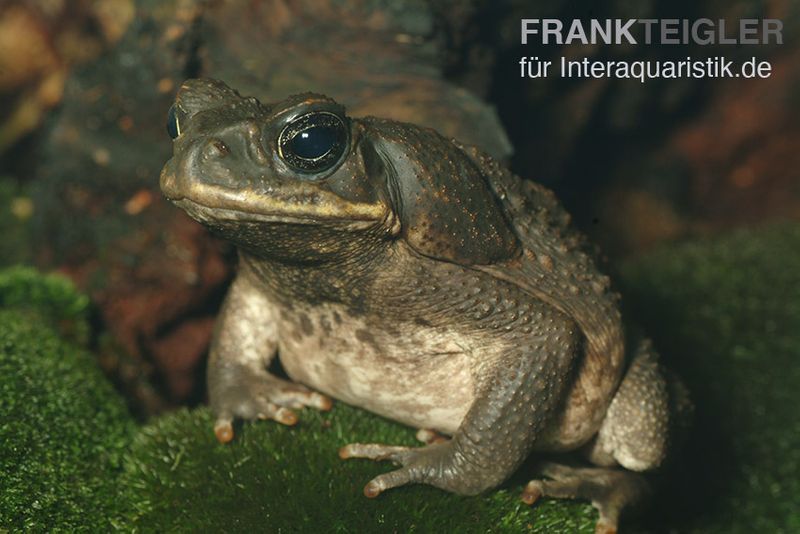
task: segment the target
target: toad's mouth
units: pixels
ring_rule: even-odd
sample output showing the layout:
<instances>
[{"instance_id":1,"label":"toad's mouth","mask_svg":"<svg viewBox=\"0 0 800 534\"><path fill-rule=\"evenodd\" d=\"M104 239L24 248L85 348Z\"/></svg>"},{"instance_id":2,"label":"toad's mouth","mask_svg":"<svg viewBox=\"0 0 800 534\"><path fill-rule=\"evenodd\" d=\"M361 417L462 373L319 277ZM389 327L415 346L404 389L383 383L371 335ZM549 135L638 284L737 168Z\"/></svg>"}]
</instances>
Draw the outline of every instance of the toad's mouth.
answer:
<instances>
[{"instance_id":1,"label":"toad's mouth","mask_svg":"<svg viewBox=\"0 0 800 534\"><path fill-rule=\"evenodd\" d=\"M214 184L207 184L197 180L185 179L180 180L182 187L177 187L178 181L174 175L165 169L162 173L161 184L165 196L199 222L206 224L229 222L291 223L295 224L348 223L358 226L368 226L392 217L390 208L384 202L367 203L348 201L328 191L298 187L282 187L280 191L265 187L264 191L250 188L232 188Z\"/></svg>"},{"instance_id":2,"label":"toad's mouth","mask_svg":"<svg viewBox=\"0 0 800 534\"><path fill-rule=\"evenodd\" d=\"M308 216L300 216L296 215L292 216L273 214L256 213L235 209L226 208L215 206L204 205L188 198L183 198L179 200L173 200L174 204L182 209L193 218L199 222L203 223L220 222L262 222L312 224L319 221Z\"/></svg>"}]
</instances>

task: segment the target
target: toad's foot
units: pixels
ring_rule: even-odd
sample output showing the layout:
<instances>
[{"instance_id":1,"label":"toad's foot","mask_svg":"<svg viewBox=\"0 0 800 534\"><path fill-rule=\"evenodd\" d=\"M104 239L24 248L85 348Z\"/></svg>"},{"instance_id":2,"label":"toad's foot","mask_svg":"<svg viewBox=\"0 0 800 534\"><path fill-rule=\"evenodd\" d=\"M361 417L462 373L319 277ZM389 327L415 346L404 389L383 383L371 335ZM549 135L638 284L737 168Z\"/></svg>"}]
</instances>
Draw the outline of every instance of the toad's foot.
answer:
<instances>
[{"instance_id":1,"label":"toad's foot","mask_svg":"<svg viewBox=\"0 0 800 534\"><path fill-rule=\"evenodd\" d=\"M551 463L545 463L539 466L538 472L552 480L534 480L528 483L522 495L522 500L531 505L543 496L556 498L587 499L598 509L600 516L595 529L596 534L616 534L620 513L623 509L641 502L650 492L650 486L643 475L617 468L586 467L580 468Z\"/></svg>"},{"instance_id":2,"label":"toad's foot","mask_svg":"<svg viewBox=\"0 0 800 534\"><path fill-rule=\"evenodd\" d=\"M297 421L297 416L292 409L307 406L328 411L332 405L331 399L319 393L312 391L301 385L280 379L264 371L255 371L243 366L238 366L235 370L228 368L229 373L236 373L235 379L228 375L225 382L210 383L210 393L212 408L216 416L214 431L218 440L224 444L234 438L233 423L234 418L251 419L271 419L285 425L294 425Z\"/></svg>"},{"instance_id":3,"label":"toad's foot","mask_svg":"<svg viewBox=\"0 0 800 534\"><path fill-rule=\"evenodd\" d=\"M379 475L369 482L364 488L365 496L372 498L389 489L412 483L426 483L450 491L461 493L475 493L466 487L459 460L460 455L454 454L453 441L440 441L420 448L375 444L362 444L356 443L347 445L338 450L341 459L362 458L377 460L389 460L402 467L400 469Z\"/></svg>"}]
</instances>

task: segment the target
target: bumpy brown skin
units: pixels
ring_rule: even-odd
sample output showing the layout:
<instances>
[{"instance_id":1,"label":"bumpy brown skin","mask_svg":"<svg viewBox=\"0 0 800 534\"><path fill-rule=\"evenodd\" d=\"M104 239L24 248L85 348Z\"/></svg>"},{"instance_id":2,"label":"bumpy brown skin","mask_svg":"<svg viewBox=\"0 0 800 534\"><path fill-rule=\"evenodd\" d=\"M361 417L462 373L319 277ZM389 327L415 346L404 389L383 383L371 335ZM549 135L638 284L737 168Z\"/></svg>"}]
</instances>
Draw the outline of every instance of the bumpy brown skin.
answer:
<instances>
[{"instance_id":1,"label":"bumpy brown skin","mask_svg":"<svg viewBox=\"0 0 800 534\"><path fill-rule=\"evenodd\" d=\"M620 510L646 493L646 483L635 471L649 471L664 463L673 432L686 419L690 404L679 382L664 372L648 343L632 343L627 351L616 300L551 191L516 178L478 150L444 139L432 130L378 119L348 119L339 105L321 95L298 95L271 107L243 97L215 80L189 80L177 95L174 155L162 172L161 185L165 195L210 229L235 243L240 251L240 269L220 316L209 363L209 389L219 440L231 440L233 418L269 418L288 425L297 421L292 408L307 406L328 410L331 396L416 427L453 436L450 440L432 439L420 449L374 444L350 444L341 449L340 456L393 460L400 469L377 477L364 488L368 497L407 483L426 483L461 494L476 494L502 483L532 451L558 452L581 449L597 467L581 469L552 464L543 465L540 474L550 479L530 482L523 498L530 503L540 496L589 498L600 510L599 530L615 530ZM300 169L277 142L282 131L308 113L332 114L342 119L340 151L321 170ZM268 375L266 366L277 353L293 383Z\"/></svg>"}]
</instances>

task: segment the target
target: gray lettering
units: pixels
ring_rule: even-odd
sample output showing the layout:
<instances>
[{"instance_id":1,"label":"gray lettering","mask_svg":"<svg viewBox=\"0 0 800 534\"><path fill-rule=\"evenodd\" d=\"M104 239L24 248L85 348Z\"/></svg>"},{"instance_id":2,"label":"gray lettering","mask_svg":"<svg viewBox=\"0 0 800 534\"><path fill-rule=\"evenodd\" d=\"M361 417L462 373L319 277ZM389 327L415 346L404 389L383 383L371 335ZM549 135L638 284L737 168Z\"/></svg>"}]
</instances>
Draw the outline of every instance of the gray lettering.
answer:
<instances>
[{"instance_id":1,"label":"gray lettering","mask_svg":"<svg viewBox=\"0 0 800 534\"><path fill-rule=\"evenodd\" d=\"M652 44L652 27L659 22L657 19L639 19L639 22L645 26L645 44Z\"/></svg>"},{"instance_id":2,"label":"gray lettering","mask_svg":"<svg viewBox=\"0 0 800 534\"><path fill-rule=\"evenodd\" d=\"M604 26L600 26L600 21L596 19L592 19L590 28L591 36L591 44L598 44L598 34L604 44L612 44L611 37L611 20L607 19L604 20Z\"/></svg>"},{"instance_id":3,"label":"gray lettering","mask_svg":"<svg viewBox=\"0 0 800 534\"><path fill-rule=\"evenodd\" d=\"M776 19L764 19L763 24L763 30L764 34L762 44L770 44L769 36L771 35L775 36L775 44L782 45L782 37L783 21Z\"/></svg>"},{"instance_id":4,"label":"gray lettering","mask_svg":"<svg viewBox=\"0 0 800 534\"><path fill-rule=\"evenodd\" d=\"M680 44L680 40L676 37L679 33L679 19L661 19L661 44Z\"/></svg>"},{"instance_id":5,"label":"gray lettering","mask_svg":"<svg viewBox=\"0 0 800 534\"><path fill-rule=\"evenodd\" d=\"M758 19L741 19L739 26L739 44L759 44L760 40L757 36L758 30Z\"/></svg>"},{"instance_id":6,"label":"gray lettering","mask_svg":"<svg viewBox=\"0 0 800 534\"><path fill-rule=\"evenodd\" d=\"M736 36L730 33L726 19L711 20L707 18L689 19L589 19L589 27L580 19L571 19L567 26L559 19L526 19L521 19L520 28L521 44L525 45L531 42L532 36L541 35L541 45L555 44L560 45L577 43L584 44L638 44L638 39L634 37L633 26L638 23L643 26L643 43L648 44L697 44L702 46L718 44L726 45L735 44L751 45L760 44L783 44L783 22L778 19L762 19L748 18L738 20ZM655 35L657 27L660 35Z\"/></svg>"},{"instance_id":7,"label":"gray lettering","mask_svg":"<svg viewBox=\"0 0 800 534\"><path fill-rule=\"evenodd\" d=\"M630 19L623 25L621 19L616 19L615 22L616 22L615 43L618 44L622 44L622 38L624 35L629 44L637 44L637 42L634 38L630 32L630 28L636 21L636 19Z\"/></svg>"},{"instance_id":8,"label":"gray lettering","mask_svg":"<svg viewBox=\"0 0 800 534\"><path fill-rule=\"evenodd\" d=\"M563 28L563 25L561 21L557 19L543 19L543 44L550 44L549 39L551 35L555 37L555 44L562 45L562 36L561 32Z\"/></svg>"},{"instance_id":9,"label":"gray lettering","mask_svg":"<svg viewBox=\"0 0 800 534\"><path fill-rule=\"evenodd\" d=\"M521 44L526 45L528 42L528 35L533 35L538 33L538 30L530 28L530 26L539 24L539 19L521 19Z\"/></svg>"},{"instance_id":10,"label":"gray lettering","mask_svg":"<svg viewBox=\"0 0 800 534\"><path fill-rule=\"evenodd\" d=\"M726 36L726 25L724 19L720 19L718 25L719 41L718 39L719 44L736 44L737 40L735 38L731 38Z\"/></svg>"},{"instance_id":11,"label":"gray lettering","mask_svg":"<svg viewBox=\"0 0 800 534\"><path fill-rule=\"evenodd\" d=\"M700 18L692 24L691 32L693 41L697 44L702 45L714 44L715 38L712 20L705 18ZM701 26L705 26L705 31L701 31Z\"/></svg>"},{"instance_id":12,"label":"gray lettering","mask_svg":"<svg viewBox=\"0 0 800 534\"><path fill-rule=\"evenodd\" d=\"M566 44L572 44L574 40L579 40L583 44L589 44L582 24L580 20L574 19L571 26L566 39Z\"/></svg>"}]
</instances>

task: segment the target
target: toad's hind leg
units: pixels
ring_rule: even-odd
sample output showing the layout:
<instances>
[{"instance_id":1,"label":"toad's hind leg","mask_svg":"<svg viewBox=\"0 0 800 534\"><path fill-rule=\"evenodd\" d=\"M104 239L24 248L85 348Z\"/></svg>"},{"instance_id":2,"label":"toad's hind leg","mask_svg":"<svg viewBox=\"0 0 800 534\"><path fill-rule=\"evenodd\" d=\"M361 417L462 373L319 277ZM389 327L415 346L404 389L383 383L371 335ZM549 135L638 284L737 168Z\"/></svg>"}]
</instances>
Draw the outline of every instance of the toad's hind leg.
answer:
<instances>
[{"instance_id":1,"label":"toad's hind leg","mask_svg":"<svg viewBox=\"0 0 800 534\"><path fill-rule=\"evenodd\" d=\"M692 407L687 390L680 380L661 365L649 340L642 340L639 344L635 355L611 403L595 440L587 452L591 462L597 465L606 466L620 465L632 471L645 471L657 468L665 462L668 452L674 452L685 435L691 418Z\"/></svg>"},{"instance_id":2,"label":"toad's hind leg","mask_svg":"<svg viewBox=\"0 0 800 534\"><path fill-rule=\"evenodd\" d=\"M634 506L647 498L650 493L650 486L644 475L617 468L597 467L587 467L581 468L552 463L543 463L537 470L539 474L549 479L533 480L527 484L522 497L527 504L532 504L542 496L556 498L589 500L599 512L599 519L595 530L596 534L610 534L616 532L621 510Z\"/></svg>"},{"instance_id":3,"label":"toad's hind leg","mask_svg":"<svg viewBox=\"0 0 800 534\"><path fill-rule=\"evenodd\" d=\"M551 480L534 480L528 484L523 494L523 501L532 503L542 496L590 500L600 513L596 531L604 533L616 532L618 519L622 510L642 501L650 494L649 482L639 472L658 468L681 439L691 418L691 404L686 390L679 380L660 365L649 341L643 341L613 399L596 437L586 451L591 462L601 467L578 468L549 463L542 466L539 473Z\"/></svg>"}]
</instances>

